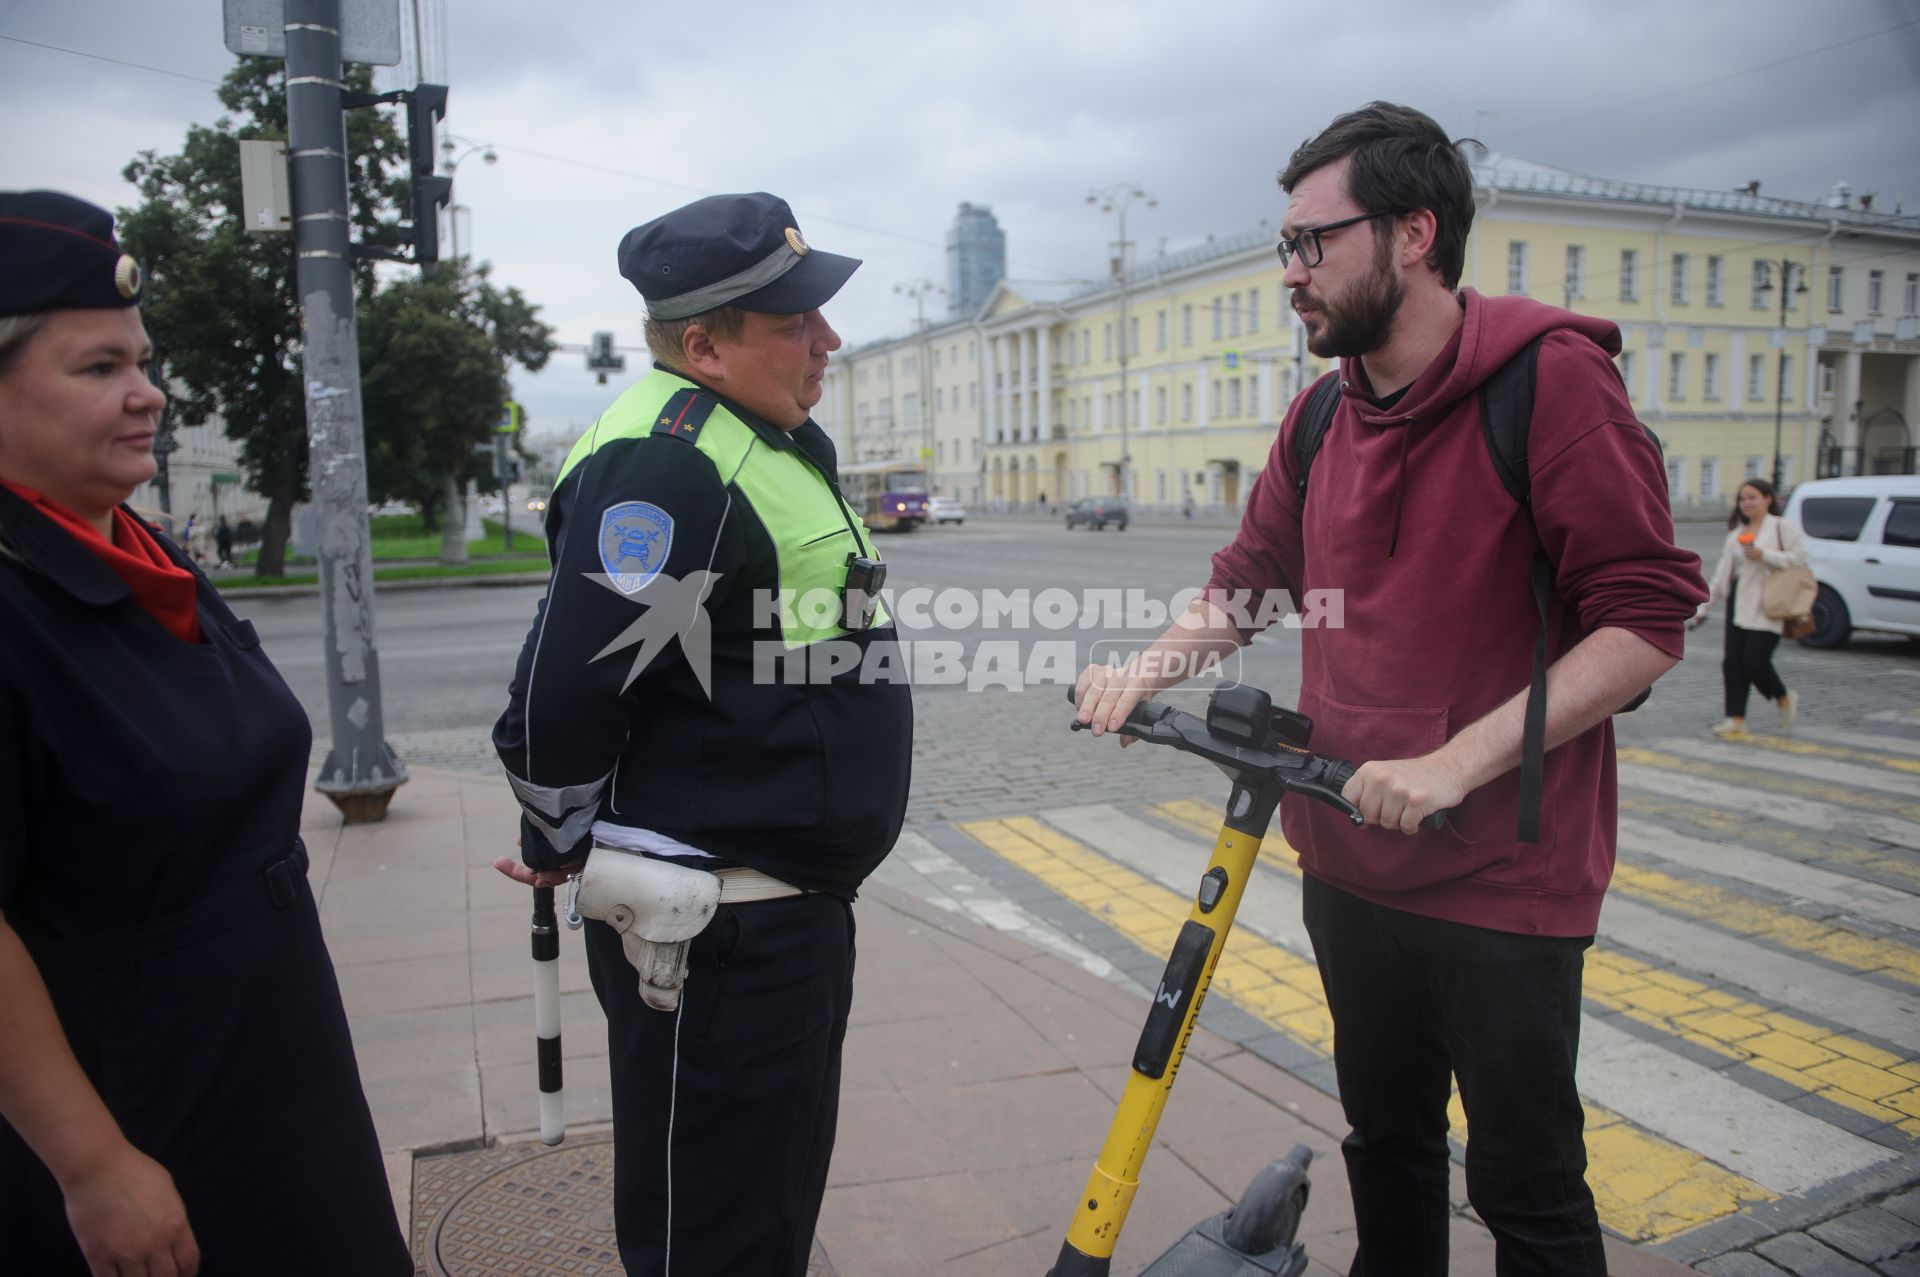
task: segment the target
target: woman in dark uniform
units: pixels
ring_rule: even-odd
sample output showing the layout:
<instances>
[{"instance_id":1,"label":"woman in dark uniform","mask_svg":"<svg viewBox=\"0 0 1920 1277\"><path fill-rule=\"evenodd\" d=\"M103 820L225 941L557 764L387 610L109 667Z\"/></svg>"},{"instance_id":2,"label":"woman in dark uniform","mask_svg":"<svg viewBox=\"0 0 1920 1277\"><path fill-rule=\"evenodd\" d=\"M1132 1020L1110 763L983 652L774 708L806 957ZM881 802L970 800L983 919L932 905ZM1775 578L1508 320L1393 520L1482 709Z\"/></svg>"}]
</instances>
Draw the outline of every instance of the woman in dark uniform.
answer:
<instances>
[{"instance_id":1,"label":"woman in dark uniform","mask_svg":"<svg viewBox=\"0 0 1920 1277\"><path fill-rule=\"evenodd\" d=\"M311 734L301 708L260 650L251 625L236 618L179 550L155 535L122 503L156 471L152 448L162 396L145 375L150 348L138 310L140 271L116 246L106 211L54 192L0 193L0 1119L0 1273L232 1277L394 1277L414 1271L395 1216L297 835Z\"/></svg>"}]
</instances>

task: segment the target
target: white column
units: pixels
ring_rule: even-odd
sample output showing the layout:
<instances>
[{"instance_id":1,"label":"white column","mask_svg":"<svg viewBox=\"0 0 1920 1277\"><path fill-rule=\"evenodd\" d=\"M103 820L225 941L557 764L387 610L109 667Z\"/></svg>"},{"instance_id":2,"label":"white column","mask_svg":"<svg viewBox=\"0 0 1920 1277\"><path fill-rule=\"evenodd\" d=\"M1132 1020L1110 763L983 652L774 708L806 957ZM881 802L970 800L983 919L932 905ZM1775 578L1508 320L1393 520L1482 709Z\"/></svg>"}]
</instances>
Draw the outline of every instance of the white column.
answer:
<instances>
[{"instance_id":1,"label":"white column","mask_svg":"<svg viewBox=\"0 0 1920 1277\"><path fill-rule=\"evenodd\" d=\"M1003 373L998 336L984 336L982 340L985 348L986 368L983 378L982 395L989 403L987 441L989 445L1000 436L1004 421L1001 383L1003 379Z\"/></svg>"},{"instance_id":2,"label":"white column","mask_svg":"<svg viewBox=\"0 0 1920 1277\"><path fill-rule=\"evenodd\" d=\"M1052 424L1050 327L1044 323L1036 331L1038 377L1036 422L1037 426L1036 438L1045 439L1050 437Z\"/></svg>"},{"instance_id":3,"label":"white column","mask_svg":"<svg viewBox=\"0 0 1920 1277\"><path fill-rule=\"evenodd\" d=\"M1834 431L1845 449L1855 449L1861 445L1860 425L1855 410L1855 402L1861 395L1862 351L1852 348L1844 356L1837 380L1833 404Z\"/></svg>"}]
</instances>

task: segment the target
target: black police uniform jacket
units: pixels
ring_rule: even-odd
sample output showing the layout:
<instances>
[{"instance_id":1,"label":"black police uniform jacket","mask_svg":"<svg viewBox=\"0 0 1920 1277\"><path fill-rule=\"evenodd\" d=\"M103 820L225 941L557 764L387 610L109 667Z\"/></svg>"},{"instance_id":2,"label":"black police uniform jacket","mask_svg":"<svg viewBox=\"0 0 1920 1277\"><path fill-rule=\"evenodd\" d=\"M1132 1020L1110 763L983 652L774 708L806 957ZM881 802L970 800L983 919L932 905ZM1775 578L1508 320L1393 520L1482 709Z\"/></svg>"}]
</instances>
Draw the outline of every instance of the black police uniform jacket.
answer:
<instances>
[{"instance_id":1,"label":"black police uniform jacket","mask_svg":"<svg viewBox=\"0 0 1920 1277\"><path fill-rule=\"evenodd\" d=\"M892 847L904 819L911 756L912 700L894 628L882 607L868 629L842 629L839 602L851 554L877 558L865 531L837 490L834 446L812 420L790 433L658 366L621 397L574 447L549 503L546 528L555 573L522 653L494 739L524 811L522 856L536 869L586 854L595 820L651 831L806 888L848 897Z\"/></svg>"},{"instance_id":2,"label":"black police uniform jacket","mask_svg":"<svg viewBox=\"0 0 1920 1277\"><path fill-rule=\"evenodd\" d=\"M11 492L0 487L0 858L0 910L34 957L78 1061L130 1142L169 1169L203 1252L202 1274L405 1274L413 1270L396 1222L335 979L307 882L298 829L311 735L303 710L261 651L250 623L237 619L196 569L200 644L180 641L134 601L126 584L86 546ZM10 1126L0 1121L0 1273L86 1274L56 1182ZM161 537L175 564L193 566Z\"/></svg>"}]
</instances>

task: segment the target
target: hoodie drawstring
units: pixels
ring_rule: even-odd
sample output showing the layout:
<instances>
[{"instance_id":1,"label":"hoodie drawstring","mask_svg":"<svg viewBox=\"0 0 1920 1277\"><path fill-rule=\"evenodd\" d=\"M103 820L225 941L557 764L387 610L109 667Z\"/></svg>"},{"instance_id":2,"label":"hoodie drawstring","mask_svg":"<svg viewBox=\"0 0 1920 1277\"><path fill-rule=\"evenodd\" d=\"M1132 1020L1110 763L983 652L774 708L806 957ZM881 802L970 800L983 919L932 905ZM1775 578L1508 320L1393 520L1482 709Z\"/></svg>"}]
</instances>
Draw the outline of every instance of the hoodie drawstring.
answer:
<instances>
[{"instance_id":1,"label":"hoodie drawstring","mask_svg":"<svg viewBox=\"0 0 1920 1277\"><path fill-rule=\"evenodd\" d=\"M1411 420L1401 426L1402 435L1396 479L1395 507L1388 556L1390 560L1394 557L1397 546L1398 533L1400 529L1410 437L1413 427Z\"/></svg>"}]
</instances>

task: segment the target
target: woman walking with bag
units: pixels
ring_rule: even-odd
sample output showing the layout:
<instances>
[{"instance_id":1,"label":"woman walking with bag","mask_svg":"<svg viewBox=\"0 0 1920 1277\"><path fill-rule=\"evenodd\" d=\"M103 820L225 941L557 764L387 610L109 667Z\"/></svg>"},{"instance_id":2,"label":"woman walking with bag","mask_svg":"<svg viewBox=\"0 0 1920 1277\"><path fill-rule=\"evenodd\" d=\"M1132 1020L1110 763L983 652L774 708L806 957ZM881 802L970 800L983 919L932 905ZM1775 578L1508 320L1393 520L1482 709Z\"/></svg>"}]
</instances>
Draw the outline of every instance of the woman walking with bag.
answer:
<instances>
[{"instance_id":1,"label":"woman walking with bag","mask_svg":"<svg viewBox=\"0 0 1920 1277\"><path fill-rule=\"evenodd\" d=\"M1756 477L1746 480L1739 489L1736 506L1728 520L1729 532L1719 562L1711 579L1709 599L1701 605L1692 623L1695 629L1704 624L1713 603L1725 598L1728 611L1723 660L1726 718L1709 729L1716 735L1745 734L1747 701L1750 687L1775 703L1780 729L1789 729L1798 711L1799 695L1787 689L1772 665L1772 656L1785 630L1785 620L1767 615L1767 581L1776 573L1807 569L1808 555L1804 534L1798 526L1775 515L1775 491L1768 481Z\"/></svg>"}]
</instances>

